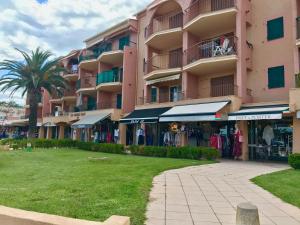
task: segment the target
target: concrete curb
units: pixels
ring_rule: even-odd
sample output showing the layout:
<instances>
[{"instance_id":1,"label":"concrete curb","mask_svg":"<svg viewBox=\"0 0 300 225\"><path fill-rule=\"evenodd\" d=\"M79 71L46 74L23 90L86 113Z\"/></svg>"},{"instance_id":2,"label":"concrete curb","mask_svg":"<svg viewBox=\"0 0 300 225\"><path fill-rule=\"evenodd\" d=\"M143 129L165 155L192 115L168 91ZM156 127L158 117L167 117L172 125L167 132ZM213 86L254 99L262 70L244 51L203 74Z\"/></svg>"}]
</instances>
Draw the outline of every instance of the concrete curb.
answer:
<instances>
[{"instance_id":1,"label":"concrete curb","mask_svg":"<svg viewBox=\"0 0 300 225\"><path fill-rule=\"evenodd\" d=\"M7 207L3 206L0 206L0 224L11 225L130 225L130 218L121 216L112 216L104 222L96 222L84 220L70 218L42 213L33 212L29 211L12 208Z\"/></svg>"}]
</instances>

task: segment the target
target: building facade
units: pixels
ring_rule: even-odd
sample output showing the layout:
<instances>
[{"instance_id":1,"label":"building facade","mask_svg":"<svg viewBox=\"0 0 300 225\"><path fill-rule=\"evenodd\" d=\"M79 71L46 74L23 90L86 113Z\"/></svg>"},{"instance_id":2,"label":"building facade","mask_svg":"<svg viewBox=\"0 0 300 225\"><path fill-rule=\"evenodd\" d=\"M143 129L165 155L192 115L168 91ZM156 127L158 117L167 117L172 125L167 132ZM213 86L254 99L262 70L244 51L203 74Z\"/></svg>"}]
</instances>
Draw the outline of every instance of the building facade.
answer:
<instances>
[{"instance_id":1,"label":"building facade","mask_svg":"<svg viewBox=\"0 0 300 225\"><path fill-rule=\"evenodd\" d=\"M290 152L300 152L300 110L300 78L294 74L299 73L300 24L298 18L300 7L300 1L292 0L156 0L136 15L136 19L129 19L109 29L86 40L86 49L72 52L62 60L64 67L75 70L64 75L74 89L60 98L50 98L44 92L43 105L43 128L40 133L40 137L74 138L84 140L104 142L116 142L124 144L191 146L213 146L219 149L224 157L238 157L245 160L251 159L286 160Z\"/></svg>"}]
</instances>

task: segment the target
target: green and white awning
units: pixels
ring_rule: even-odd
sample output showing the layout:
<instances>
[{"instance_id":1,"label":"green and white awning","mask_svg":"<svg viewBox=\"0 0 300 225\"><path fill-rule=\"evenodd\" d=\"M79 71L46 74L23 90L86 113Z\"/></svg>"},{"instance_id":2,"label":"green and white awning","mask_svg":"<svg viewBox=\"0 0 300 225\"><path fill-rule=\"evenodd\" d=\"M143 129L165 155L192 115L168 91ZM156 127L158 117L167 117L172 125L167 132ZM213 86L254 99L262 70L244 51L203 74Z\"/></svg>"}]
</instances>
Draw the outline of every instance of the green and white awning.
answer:
<instances>
[{"instance_id":1,"label":"green and white awning","mask_svg":"<svg viewBox=\"0 0 300 225\"><path fill-rule=\"evenodd\" d=\"M290 106L286 105L270 105L268 106L260 106L246 107L242 107L241 110L229 114L228 120L232 120L236 121L243 120L265 120L282 119L283 115L284 112L288 112Z\"/></svg>"},{"instance_id":2,"label":"green and white awning","mask_svg":"<svg viewBox=\"0 0 300 225\"><path fill-rule=\"evenodd\" d=\"M206 103L196 104L186 105L176 106L172 108L166 112L161 115L159 121L162 122L184 122L205 121L214 121L222 119L222 117L217 113L221 110L228 104L231 102L229 101L222 101L220 102L216 102Z\"/></svg>"},{"instance_id":3,"label":"green and white awning","mask_svg":"<svg viewBox=\"0 0 300 225\"><path fill-rule=\"evenodd\" d=\"M72 128L90 128L94 126L97 123L109 117L110 117L111 113L109 112L105 112L107 113L98 113L94 115L87 115L83 117L78 121L71 125Z\"/></svg>"}]
</instances>

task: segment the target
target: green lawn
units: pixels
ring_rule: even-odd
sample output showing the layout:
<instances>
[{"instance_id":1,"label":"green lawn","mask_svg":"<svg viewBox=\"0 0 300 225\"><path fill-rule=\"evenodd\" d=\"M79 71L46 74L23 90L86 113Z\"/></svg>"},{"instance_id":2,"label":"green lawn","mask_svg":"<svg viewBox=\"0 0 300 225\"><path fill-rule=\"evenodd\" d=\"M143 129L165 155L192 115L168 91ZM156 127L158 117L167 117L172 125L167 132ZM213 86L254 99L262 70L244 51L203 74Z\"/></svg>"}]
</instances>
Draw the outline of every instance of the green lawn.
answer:
<instances>
[{"instance_id":1,"label":"green lawn","mask_svg":"<svg viewBox=\"0 0 300 225\"><path fill-rule=\"evenodd\" d=\"M260 176L253 179L252 180L254 183L260 186L283 200L300 208L300 170L296 170L290 169L292 170L288 170L277 172L270 174Z\"/></svg>"},{"instance_id":2,"label":"green lawn","mask_svg":"<svg viewBox=\"0 0 300 225\"><path fill-rule=\"evenodd\" d=\"M33 152L24 152L20 151L8 152L0 152L0 204L2 205L34 211L60 215L70 217L99 221L103 221L112 215L122 215L131 217L132 225L142 225L145 218L144 215L147 201L153 177L163 171L174 168L211 163L208 161L200 161L173 159L151 158L122 155L108 154L70 149L44 150L40 149ZM108 157L104 160L98 160L102 157Z\"/></svg>"}]
</instances>

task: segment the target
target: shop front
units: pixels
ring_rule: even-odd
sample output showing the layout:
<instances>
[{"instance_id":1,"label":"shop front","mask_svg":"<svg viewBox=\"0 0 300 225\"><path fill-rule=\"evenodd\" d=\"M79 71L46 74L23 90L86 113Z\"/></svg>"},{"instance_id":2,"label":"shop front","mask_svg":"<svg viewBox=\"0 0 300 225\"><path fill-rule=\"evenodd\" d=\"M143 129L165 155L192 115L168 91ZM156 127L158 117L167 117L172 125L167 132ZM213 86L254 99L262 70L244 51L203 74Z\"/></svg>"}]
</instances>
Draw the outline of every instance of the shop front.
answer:
<instances>
[{"instance_id":1,"label":"shop front","mask_svg":"<svg viewBox=\"0 0 300 225\"><path fill-rule=\"evenodd\" d=\"M119 143L119 122L111 119L111 112L104 112L102 113L98 113L94 115L87 115L83 117L78 121L71 125L72 140L78 139L85 142L92 141L98 143Z\"/></svg>"},{"instance_id":2,"label":"shop front","mask_svg":"<svg viewBox=\"0 0 300 225\"><path fill-rule=\"evenodd\" d=\"M159 120L160 126L164 126L166 128L170 128L165 130L167 133L163 139L163 145L182 146L188 145L191 146L199 146L214 147L219 150L222 157L227 158L240 157L241 149L237 149L237 147L241 148L241 145L236 145L236 142L240 142L240 139L236 138L236 134L238 130L234 121L227 121L227 115L228 107L231 102L229 101L223 101L219 102L203 103L198 104L175 106L161 115ZM178 129L171 129L175 126Z\"/></svg>"},{"instance_id":3,"label":"shop front","mask_svg":"<svg viewBox=\"0 0 300 225\"><path fill-rule=\"evenodd\" d=\"M163 108L159 108L137 109L135 110L127 116L120 120L121 123L126 125L126 145L161 145L161 130L164 130L164 128L160 127L159 120L159 116L163 113L170 109L170 107L165 107Z\"/></svg>"},{"instance_id":4,"label":"shop front","mask_svg":"<svg viewBox=\"0 0 300 225\"><path fill-rule=\"evenodd\" d=\"M289 114L289 105L271 105L267 106L262 106L242 107L239 111L229 114L229 121L238 121L241 123L246 123L245 129L244 133L248 134L245 140L247 144L243 150L247 152L249 160L264 160L283 161L287 161L289 154L291 154L293 149L293 117Z\"/></svg>"}]
</instances>

